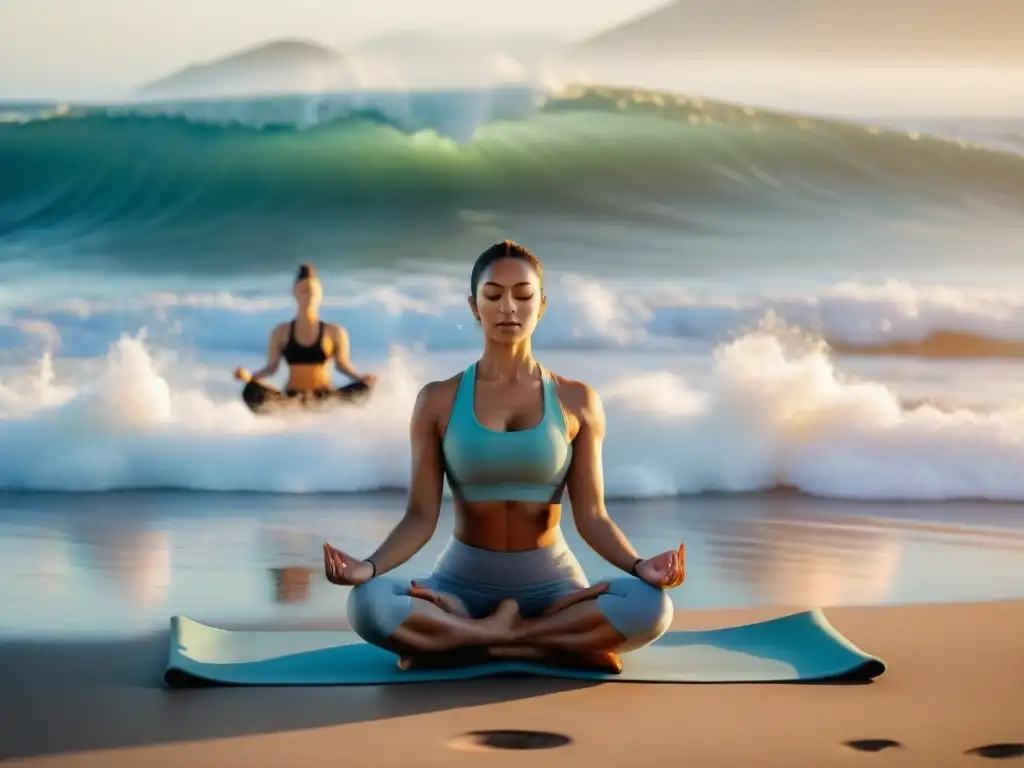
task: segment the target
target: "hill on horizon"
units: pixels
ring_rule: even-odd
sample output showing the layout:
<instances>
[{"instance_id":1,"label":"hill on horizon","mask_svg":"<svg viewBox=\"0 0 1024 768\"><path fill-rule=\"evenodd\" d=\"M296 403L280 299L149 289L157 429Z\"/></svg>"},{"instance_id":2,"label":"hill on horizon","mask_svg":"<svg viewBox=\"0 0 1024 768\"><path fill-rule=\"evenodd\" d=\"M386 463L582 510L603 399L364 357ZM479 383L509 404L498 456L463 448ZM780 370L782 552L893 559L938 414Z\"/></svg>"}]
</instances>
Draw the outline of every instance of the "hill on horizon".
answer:
<instances>
[{"instance_id":1,"label":"hill on horizon","mask_svg":"<svg viewBox=\"0 0 1024 768\"><path fill-rule=\"evenodd\" d=\"M345 60L341 52L316 42L294 39L280 39L249 47L213 60L190 65L135 89L137 95L156 97L178 97L202 94L228 94L239 89L252 90L254 86L263 91L289 90L304 82L315 85L318 73L335 69Z\"/></svg>"},{"instance_id":2,"label":"hill on horizon","mask_svg":"<svg viewBox=\"0 0 1024 768\"><path fill-rule=\"evenodd\" d=\"M580 42L575 49L578 54L643 58L686 57L892 63L901 64L945 62L1024 66L1024 0L860 0L856 3L838 0L679 0L668 5Z\"/></svg>"},{"instance_id":3,"label":"hill on horizon","mask_svg":"<svg viewBox=\"0 0 1024 768\"><path fill-rule=\"evenodd\" d=\"M533 63L561 51L565 45L562 41L540 35L489 37L485 35L455 36L400 29L368 39L344 51L306 40L282 39L258 44L210 61L193 64L134 89L135 95L153 98L181 98L317 91L358 87L361 81L411 87L418 81L454 84L462 80L483 85L528 77Z\"/></svg>"}]
</instances>

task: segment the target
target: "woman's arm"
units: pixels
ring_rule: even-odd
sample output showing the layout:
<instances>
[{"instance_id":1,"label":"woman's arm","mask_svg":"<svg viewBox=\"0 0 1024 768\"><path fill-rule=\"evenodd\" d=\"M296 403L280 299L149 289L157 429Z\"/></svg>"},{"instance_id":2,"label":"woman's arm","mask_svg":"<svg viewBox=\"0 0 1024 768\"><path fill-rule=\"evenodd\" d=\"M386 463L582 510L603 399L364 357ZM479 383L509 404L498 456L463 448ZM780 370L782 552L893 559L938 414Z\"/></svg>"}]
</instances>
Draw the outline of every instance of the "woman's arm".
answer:
<instances>
[{"instance_id":1,"label":"woman's arm","mask_svg":"<svg viewBox=\"0 0 1024 768\"><path fill-rule=\"evenodd\" d=\"M576 527L581 536L593 550L611 564L626 572L631 572L638 556L626 537L608 515L605 505L602 451L606 427L603 406L597 393L584 383L572 382L572 400L580 407L572 409L579 413L580 428L573 442L574 452L567 480L567 485Z\"/></svg>"},{"instance_id":2,"label":"woman's arm","mask_svg":"<svg viewBox=\"0 0 1024 768\"><path fill-rule=\"evenodd\" d=\"M349 336L346 330L342 326L331 325L334 348L334 354L335 366L338 371L356 381L365 381L367 377L357 371L350 360L350 343Z\"/></svg>"},{"instance_id":3,"label":"woman's arm","mask_svg":"<svg viewBox=\"0 0 1024 768\"><path fill-rule=\"evenodd\" d=\"M279 339L281 326L276 326L272 331L268 340L267 363L264 367L255 372L251 375L251 379L255 381L274 375L278 370L282 354L282 346Z\"/></svg>"},{"instance_id":4,"label":"woman's arm","mask_svg":"<svg viewBox=\"0 0 1024 768\"><path fill-rule=\"evenodd\" d=\"M405 515L384 542L370 557L379 575L395 569L413 557L432 537L438 522L443 489L443 467L438 429L438 413L440 409L437 382L423 387L418 396L411 421L410 434L412 453L412 469L410 493Z\"/></svg>"}]
</instances>

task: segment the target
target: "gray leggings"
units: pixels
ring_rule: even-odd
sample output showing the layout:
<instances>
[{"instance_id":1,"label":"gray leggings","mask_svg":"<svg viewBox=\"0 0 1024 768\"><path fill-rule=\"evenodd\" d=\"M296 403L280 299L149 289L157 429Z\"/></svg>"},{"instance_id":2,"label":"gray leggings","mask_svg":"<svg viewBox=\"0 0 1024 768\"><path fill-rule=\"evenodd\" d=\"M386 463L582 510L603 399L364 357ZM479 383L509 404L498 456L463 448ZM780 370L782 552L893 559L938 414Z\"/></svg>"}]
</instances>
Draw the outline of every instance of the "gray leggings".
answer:
<instances>
[{"instance_id":1,"label":"gray leggings","mask_svg":"<svg viewBox=\"0 0 1024 768\"><path fill-rule=\"evenodd\" d=\"M518 602L521 614L527 618L538 616L561 595L589 586L586 577L564 538L545 548L520 552L496 552L470 547L453 538L439 557L432 576L417 583L434 591L447 594L459 600L471 616L478 618L491 614L502 599L513 598ZM672 603L665 592L631 576L605 580L610 588L596 599L597 606L606 619L626 640L620 651L633 650L653 642L667 630L673 615ZM368 643L386 647L388 639L411 612L413 598L408 595L409 581L381 575L351 590L347 606L348 619L355 632Z\"/></svg>"}]
</instances>

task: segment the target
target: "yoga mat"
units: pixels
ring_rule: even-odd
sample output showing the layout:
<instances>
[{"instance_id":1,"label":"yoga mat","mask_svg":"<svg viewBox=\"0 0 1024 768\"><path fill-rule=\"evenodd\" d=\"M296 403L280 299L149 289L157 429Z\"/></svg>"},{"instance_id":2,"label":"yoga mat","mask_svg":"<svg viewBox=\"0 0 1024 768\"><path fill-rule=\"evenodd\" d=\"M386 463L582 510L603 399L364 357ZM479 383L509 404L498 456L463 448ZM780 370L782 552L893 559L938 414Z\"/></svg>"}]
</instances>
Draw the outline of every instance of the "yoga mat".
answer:
<instances>
[{"instance_id":1,"label":"yoga mat","mask_svg":"<svg viewBox=\"0 0 1024 768\"><path fill-rule=\"evenodd\" d=\"M164 680L173 687L207 684L262 686L373 685L467 679L510 674L627 682L705 683L718 682L796 682L838 678L871 679L885 672L885 662L860 650L833 628L818 609L753 624L702 631L671 631L652 645L622 655L623 671L619 676L577 669L561 669L518 661L497 661L484 664L432 670L399 670L396 655L362 642L353 632L325 631L228 631L207 626L183 617L171 618L170 654Z\"/></svg>"}]
</instances>

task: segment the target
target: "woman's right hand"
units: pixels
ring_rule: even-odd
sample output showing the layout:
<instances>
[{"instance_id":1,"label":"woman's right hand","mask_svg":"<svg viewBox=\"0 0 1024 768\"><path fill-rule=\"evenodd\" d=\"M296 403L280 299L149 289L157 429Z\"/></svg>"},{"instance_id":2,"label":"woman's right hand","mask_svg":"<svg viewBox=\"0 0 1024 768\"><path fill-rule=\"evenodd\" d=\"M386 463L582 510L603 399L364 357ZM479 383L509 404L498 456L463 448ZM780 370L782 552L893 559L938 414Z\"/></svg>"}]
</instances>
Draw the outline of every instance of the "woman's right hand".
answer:
<instances>
[{"instance_id":1,"label":"woman's right hand","mask_svg":"<svg viewBox=\"0 0 1024 768\"><path fill-rule=\"evenodd\" d=\"M372 578L375 569L372 564L352 557L325 542L323 546L325 571L326 578L331 584L353 586L364 583Z\"/></svg>"},{"instance_id":2,"label":"woman's right hand","mask_svg":"<svg viewBox=\"0 0 1024 768\"><path fill-rule=\"evenodd\" d=\"M677 550L666 552L638 563L635 569L636 575L641 579L651 585L665 589L672 589L682 584L685 579L685 545L681 543Z\"/></svg>"}]
</instances>

